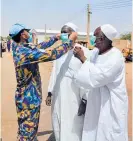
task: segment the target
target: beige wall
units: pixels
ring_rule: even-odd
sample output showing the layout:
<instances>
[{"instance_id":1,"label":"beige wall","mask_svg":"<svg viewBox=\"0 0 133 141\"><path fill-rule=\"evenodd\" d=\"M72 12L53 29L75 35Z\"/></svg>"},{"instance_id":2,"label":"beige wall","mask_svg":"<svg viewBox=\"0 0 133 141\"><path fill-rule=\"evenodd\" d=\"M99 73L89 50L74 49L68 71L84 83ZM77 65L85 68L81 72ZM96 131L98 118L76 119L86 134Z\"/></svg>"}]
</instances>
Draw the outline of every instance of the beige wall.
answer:
<instances>
[{"instance_id":1,"label":"beige wall","mask_svg":"<svg viewBox=\"0 0 133 141\"><path fill-rule=\"evenodd\" d=\"M129 40L124 40L116 39L113 41L113 46L114 46L120 49L121 50L123 50L125 48L131 48L132 47L131 42L127 41Z\"/></svg>"}]
</instances>

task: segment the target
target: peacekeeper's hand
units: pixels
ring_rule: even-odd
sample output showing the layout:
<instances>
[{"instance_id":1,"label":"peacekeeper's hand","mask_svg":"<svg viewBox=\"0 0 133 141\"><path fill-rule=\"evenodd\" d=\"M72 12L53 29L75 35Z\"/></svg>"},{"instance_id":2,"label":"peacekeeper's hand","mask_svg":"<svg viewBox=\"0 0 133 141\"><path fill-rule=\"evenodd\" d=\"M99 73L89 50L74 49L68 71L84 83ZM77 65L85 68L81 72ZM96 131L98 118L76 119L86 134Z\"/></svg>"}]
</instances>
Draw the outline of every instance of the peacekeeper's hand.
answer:
<instances>
[{"instance_id":1,"label":"peacekeeper's hand","mask_svg":"<svg viewBox=\"0 0 133 141\"><path fill-rule=\"evenodd\" d=\"M61 33L57 33L59 34L56 34L56 37L59 41L60 39Z\"/></svg>"},{"instance_id":2,"label":"peacekeeper's hand","mask_svg":"<svg viewBox=\"0 0 133 141\"><path fill-rule=\"evenodd\" d=\"M78 35L77 32L72 32L69 37L69 39L73 41L73 44L76 40Z\"/></svg>"},{"instance_id":3,"label":"peacekeeper's hand","mask_svg":"<svg viewBox=\"0 0 133 141\"><path fill-rule=\"evenodd\" d=\"M51 99L52 93L50 92L48 92L48 95L45 101L47 106L51 106Z\"/></svg>"},{"instance_id":4,"label":"peacekeeper's hand","mask_svg":"<svg viewBox=\"0 0 133 141\"><path fill-rule=\"evenodd\" d=\"M74 49L73 54L74 52L74 56L78 58L78 60L79 58L82 63L84 63L87 58L84 56L84 53L81 47L76 46Z\"/></svg>"}]
</instances>

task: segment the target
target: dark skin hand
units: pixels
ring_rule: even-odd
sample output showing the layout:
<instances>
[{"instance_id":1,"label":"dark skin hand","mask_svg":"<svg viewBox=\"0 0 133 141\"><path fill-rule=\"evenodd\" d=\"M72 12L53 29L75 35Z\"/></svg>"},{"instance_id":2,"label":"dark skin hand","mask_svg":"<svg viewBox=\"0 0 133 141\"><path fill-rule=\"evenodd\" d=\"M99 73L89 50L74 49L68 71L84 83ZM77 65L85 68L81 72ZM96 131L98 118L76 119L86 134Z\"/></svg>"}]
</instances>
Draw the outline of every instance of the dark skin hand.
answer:
<instances>
[{"instance_id":1,"label":"dark skin hand","mask_svg":"<svg viewBox=\"0 0 133 141\"><path fill-rule=\"evenodd\" d=\"M47 106L51 106L51 96L47 96L46 100L45 101Z\"/></svg>"},{"instance_id":2,"label":"dark skin hand","mask_svg":"<svg viewBox=\"0 0 133 141\"><path fill-rule=\"evenodd\" d=\"M52 93L50 92L48 92L48 95L45 101L47 106L51 106L51 99Z\"/></svg>"},{"instance_id":3,"label":"dark skin hand","mask_svg":"<svg viewBox=\"0 0 133 141\"><path fill-rule=\"evenodd\" d=\"M87 59L84 55L84 53L82 49L80 48L82 47L75 47L73 52L75 57L76 57L82 61L80 62L84 63L86 60Z\"/></svg>"}]
</instances>

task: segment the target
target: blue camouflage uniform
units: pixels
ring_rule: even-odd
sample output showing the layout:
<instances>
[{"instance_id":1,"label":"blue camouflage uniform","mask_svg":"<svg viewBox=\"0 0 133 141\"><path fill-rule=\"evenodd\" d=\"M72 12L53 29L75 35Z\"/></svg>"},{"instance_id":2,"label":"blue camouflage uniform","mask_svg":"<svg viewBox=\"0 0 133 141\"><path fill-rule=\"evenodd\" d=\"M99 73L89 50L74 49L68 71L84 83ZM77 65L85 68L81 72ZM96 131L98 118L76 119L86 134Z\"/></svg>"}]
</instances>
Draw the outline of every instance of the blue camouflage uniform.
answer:
<instances>
[{"instance_id":1,"label":"blue camouflage uniform","mask_svg":"<svg viewBox=\"0 0 133 141\"><path fill-rule=\"evenodd\" d=\"M13 55L13 59L14 61L16 74L17 84L15 96L16 105L18 120L18 127L19 125L18 134L18 140L21 141L33 141L37 134L39 121L40 113L40 107L42 100L42 95L41 80L40 76L38 63L41 62L45 62L54 60L59 58L72 48L72 41L68 41L67 43L64 43L57 47L56 48L48 49L47 48L51 46L57 41L56 37L52 37L48 42L43 42L36 46L32 46L24 44L19 44L21 45L14 44L13 49L12 47Z\"/></svg>"}]
</instances>

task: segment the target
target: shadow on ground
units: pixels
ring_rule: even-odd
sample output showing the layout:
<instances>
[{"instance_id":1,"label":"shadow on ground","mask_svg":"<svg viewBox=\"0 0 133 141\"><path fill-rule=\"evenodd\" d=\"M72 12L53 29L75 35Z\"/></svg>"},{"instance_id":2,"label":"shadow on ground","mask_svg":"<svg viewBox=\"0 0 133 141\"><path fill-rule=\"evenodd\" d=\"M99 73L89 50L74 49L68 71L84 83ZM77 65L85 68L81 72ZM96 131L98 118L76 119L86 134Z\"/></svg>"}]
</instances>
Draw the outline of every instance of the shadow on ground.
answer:
<instances>
[{"instance_id":1,"label":"shadow on ground","mask_svg":"<svg viewBox=\"0 0 133 141\"><path fill-rule=\"evenodd\" d=\"M56 141L54 135L53 131L51 130L48 131L38 132L37 136L43 136L49 134L51 134L49 138L47 138L49 139L45 141Z\"/></svg>"}]
</instances>

